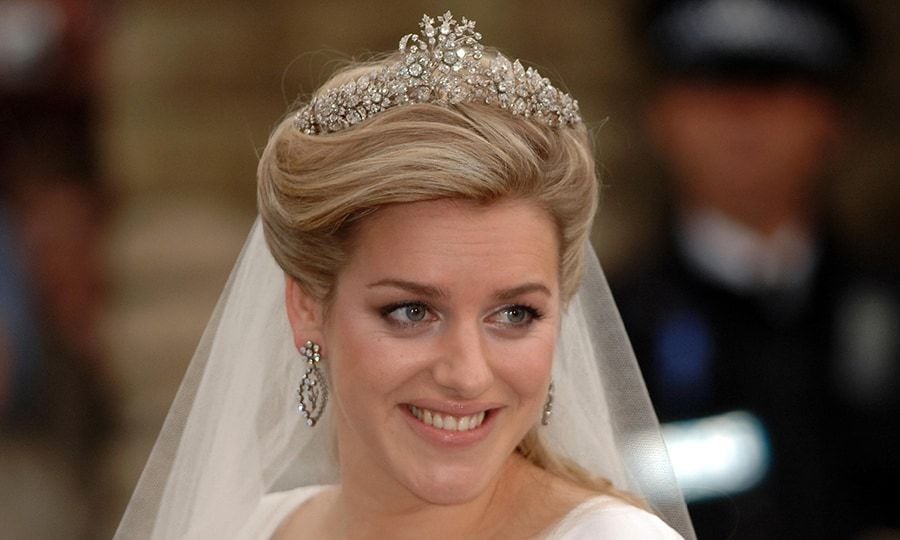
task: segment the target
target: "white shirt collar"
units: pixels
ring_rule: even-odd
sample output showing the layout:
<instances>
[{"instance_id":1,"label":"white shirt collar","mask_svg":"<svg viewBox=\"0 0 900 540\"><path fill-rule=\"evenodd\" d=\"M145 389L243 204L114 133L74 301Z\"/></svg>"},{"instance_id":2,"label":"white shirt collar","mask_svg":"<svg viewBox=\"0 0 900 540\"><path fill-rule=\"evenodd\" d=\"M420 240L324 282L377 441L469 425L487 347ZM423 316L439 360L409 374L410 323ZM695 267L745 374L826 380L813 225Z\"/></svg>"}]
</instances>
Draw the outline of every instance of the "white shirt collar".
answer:
<instances>
[{"instance_id":1,"label":"white shirt collar","mask_svg":"<svg viewBox=\"0 0 900 540\"><path fill-rule=\"evenodd\" d=\"M683 213L676 235L676 242L689 263L697 269L730 288L744 291L761 288L794 290L805 287L811 277L817 256L815 242L808 231L797 226L787 225L781 227L770 235L763 235L713 209L705 209Z\"/></svg>"}]
</instances>

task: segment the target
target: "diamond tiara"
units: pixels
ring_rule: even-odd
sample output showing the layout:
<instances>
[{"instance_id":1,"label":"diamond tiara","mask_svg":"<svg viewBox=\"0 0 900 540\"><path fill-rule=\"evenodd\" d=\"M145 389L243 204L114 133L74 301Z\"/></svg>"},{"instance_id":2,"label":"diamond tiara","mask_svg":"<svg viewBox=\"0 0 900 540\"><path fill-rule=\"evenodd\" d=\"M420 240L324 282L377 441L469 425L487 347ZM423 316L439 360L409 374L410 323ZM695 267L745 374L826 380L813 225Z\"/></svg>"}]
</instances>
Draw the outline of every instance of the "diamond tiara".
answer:
<instances>
[{"instance_id":1,"label":"diamond tiara","mask_svg":"<svg viewBox=\"0 0 900 540\"><path fill-rule=\"evenodd\" d=\"M397 106L419 103L446 105L465 103L481 103L497 106L510 112L553 127L573 126L581 122L577 101L556 88L533 68L526 68L517 60L511 61L497 52L486 62L480 33L474 31L475 21L464 18L457 22L449 11L438 18L438 23L425 14L420 24L420 34L408 34L401 38L399 45L402 60L316 96L296 114L295 126L303 132L312 135L336 132L357 124L378 113Z\"/></svg>"}]
</instances>

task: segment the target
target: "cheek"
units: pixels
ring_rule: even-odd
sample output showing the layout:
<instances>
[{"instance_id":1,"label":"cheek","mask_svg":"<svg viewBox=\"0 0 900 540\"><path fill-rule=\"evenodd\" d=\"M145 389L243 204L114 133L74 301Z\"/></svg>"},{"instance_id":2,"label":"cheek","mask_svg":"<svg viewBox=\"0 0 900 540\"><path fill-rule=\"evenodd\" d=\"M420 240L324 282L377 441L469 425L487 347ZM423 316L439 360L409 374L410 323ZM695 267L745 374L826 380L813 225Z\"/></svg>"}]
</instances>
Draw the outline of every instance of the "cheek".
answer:
<instances>
[{"instance_id":1,"label":"cheek","mask_svg":"<svg viewBox=\"0 0 900 540\"><path fill-rule=\"evenodd\" d=\"M329 361L330 365L329 375L336 399L344 410L372 414L389 409L379 407L392 404L391 397L396 390L401 388L422 369L415 359L419 357L411 351L408 343L388 337L374 325L370 316L344 317L330 325L326 337L327 343L332 344Z\"/></svg>"},{"instance_id":2,"label":"cheek","mask_svg":"<svg viewBox=\"0 0 900 540\"><path fill-rule=\"evenodd\" d=\"M371 393L383 386L389 373L387 367L390 363L388 348L383 346L380 340L373 338L353 324L353 321L342 321L339 327L328 332L326 339L332 346L329 350L330 372L337 399L350 398Z\"/></svg>"},{"instance_id":3,"label":"cheek","mask_svg":"<svg viewBox=\"0 0 900 540\"><path fill-rule=\"evenodd\" d=\"M530 340L512 345L500 354L498 359L495 363L495 376L502 381L524 402L532 401L541 405L546 397L547 390L551 377L551 372L555 347L555 335L542 339Z\"/></svg>"}]
</instances>

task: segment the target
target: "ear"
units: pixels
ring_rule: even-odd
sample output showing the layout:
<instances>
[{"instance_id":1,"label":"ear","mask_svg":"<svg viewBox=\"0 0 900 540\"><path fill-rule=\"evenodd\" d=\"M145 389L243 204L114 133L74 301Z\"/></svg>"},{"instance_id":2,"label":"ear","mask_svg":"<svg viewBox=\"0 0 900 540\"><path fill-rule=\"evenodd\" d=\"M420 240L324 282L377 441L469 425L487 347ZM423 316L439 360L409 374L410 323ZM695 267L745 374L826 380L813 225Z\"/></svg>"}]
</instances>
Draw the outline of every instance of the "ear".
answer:
<instances>
[{"instance_id":1,"label":"ear","mask_svg":"<svg viewBox=\"0 0 900 540\"><path fill-rule=\"evenodd\" d=\"M285 275L285 303L289 322L292 331L295 347L300 348L309 340L321 344L323 340L323 309L321 303L309 294L293 277Z\"/></svg>"}]
</instances>

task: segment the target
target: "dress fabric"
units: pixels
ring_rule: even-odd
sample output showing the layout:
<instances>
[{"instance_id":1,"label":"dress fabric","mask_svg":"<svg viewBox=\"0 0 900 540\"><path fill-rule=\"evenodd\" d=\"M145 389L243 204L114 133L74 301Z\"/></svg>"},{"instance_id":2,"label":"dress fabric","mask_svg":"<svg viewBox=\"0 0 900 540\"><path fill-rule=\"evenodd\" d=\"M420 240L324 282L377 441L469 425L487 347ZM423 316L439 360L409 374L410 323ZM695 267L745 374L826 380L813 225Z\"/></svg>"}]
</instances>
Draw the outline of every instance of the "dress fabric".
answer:
<instances>
[{"instance_id":1,"label":"dress fabric","mask_svg":"<svg viewBox=\"0 0 900 540\"><path fill-rule=\"evenodd\" d=\"M598 496L586 501L572 510L561 520L539 537L544 540L591 540L599 538L626 538L630 540L675 540L683 538L655 515L608 496ZM256 510L236 537L240 540L255 540L271 538L285 519L301 504L332 486L306 486L288 491L271 493L264 496Z\"/></svg>"}]
</instances>

